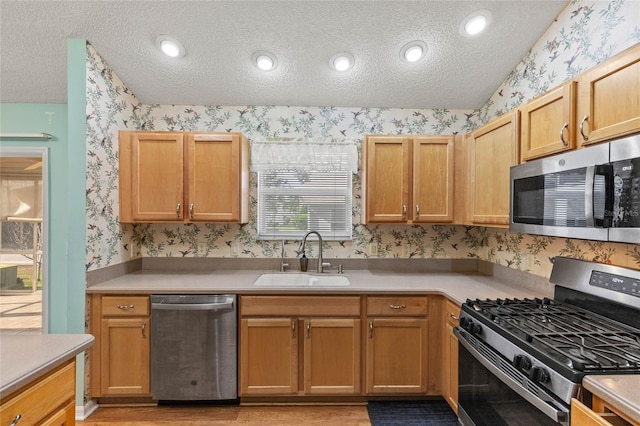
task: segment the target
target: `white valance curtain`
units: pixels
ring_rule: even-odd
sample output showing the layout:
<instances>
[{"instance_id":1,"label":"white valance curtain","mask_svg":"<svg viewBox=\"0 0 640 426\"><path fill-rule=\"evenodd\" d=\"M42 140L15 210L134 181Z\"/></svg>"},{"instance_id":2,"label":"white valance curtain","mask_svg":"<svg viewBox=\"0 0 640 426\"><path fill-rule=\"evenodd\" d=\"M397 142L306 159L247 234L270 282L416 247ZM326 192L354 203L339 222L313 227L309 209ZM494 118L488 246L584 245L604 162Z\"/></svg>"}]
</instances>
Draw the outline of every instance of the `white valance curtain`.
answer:
<instances>
[{"instance_id":1,"label":"white valance curtain","mask_svg":"<svg viewBox=\"0 0 640 426\"><path fill-rule=\"evenodd\" d=\"M255 172L270 170L332 171L348 171L352 173L357 173L358 167L358 140L329 140L325 139L317 140L280 140L251 141L251 169Z\"/></svg>"}]
</instances>

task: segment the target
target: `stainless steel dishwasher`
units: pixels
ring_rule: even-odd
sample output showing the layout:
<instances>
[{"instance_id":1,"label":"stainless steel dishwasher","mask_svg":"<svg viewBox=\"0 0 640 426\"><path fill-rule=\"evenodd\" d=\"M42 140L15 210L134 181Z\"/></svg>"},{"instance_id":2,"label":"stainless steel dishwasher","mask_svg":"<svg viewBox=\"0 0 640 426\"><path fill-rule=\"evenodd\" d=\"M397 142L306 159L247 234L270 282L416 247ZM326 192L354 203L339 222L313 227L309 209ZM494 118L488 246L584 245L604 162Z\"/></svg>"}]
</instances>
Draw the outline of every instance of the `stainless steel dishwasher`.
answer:
<instances>
[{"instance_id":1,"label":"stainless steel dishwasher","mask_svg":"<svg viewBox=\"0 0 640 426\"><path fill-rule=\"evenodd\" d=\"M237 400L237 310L236 295L229 294L219 295L171 295L151 295L151 396L158 401L194 401Z\"/></svg>"}]
</instances>

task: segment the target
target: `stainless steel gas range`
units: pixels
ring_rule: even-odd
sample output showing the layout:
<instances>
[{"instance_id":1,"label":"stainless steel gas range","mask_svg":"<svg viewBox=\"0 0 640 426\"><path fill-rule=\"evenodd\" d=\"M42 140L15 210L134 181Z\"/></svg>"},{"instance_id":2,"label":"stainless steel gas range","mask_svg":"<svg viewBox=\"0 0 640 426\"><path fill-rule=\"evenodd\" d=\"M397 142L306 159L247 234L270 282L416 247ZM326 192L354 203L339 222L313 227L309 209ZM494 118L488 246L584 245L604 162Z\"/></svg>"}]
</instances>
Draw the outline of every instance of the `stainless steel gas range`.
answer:
<instances>
[{"instance_id":1,"label":"stainless steel gas range","mask_svg":"<svg viewBox=\"0 0 640 426\"><path fill-rule=\"evenodd\" d=\"M459 422L463 425L569 425L571 398L583 397L582 378L588 374L637 374L640 381L640 271L560 257L556 257L550 280L555 286L554 299L468 300L463 304L460 315L460 326L454 330L459 340Z\"/></svg>"}]
</instances>

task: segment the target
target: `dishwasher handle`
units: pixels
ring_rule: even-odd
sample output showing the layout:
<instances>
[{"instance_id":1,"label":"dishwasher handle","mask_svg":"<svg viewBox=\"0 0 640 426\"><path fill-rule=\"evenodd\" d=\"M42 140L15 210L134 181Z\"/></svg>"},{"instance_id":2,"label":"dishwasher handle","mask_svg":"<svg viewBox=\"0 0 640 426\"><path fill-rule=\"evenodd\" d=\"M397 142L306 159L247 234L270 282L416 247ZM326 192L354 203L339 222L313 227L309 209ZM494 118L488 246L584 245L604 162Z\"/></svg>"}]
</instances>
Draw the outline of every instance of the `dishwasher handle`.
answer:
<instances>
[{"instance_id":1,"label":"dishwasher handle","mask_svg":"<svg viewBox=\"0 0 640 426\"><path fill-rule=\"evenodd\" d=\"M152 303L152 310L156 309L159 310L169 310L192 311L198 311L202 310L213 311L219 311L233 309L233 299L220 303Z\"/></svg>"}]
</instances>

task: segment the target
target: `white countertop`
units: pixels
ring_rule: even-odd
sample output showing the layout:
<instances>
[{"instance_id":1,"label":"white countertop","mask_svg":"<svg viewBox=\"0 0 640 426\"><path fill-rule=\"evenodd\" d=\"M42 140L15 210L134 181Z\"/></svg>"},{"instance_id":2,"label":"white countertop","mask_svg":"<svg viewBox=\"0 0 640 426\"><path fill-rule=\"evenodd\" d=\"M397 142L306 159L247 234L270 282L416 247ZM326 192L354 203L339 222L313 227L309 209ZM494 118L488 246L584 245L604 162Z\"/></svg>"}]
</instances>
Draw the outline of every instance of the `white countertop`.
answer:
<instances>
[{"instance_id":1,"label":"white countertop","mask_svg":"<svg viewBox=\"0 0 640 426\"><path fill-rule=\"evenodd\" d=\"M583 385L585 389L591 392L623 414L640 423L640 375L631 375L588 375L583 378Z\"/></svg>"},{"instance_id":2,"label":"white countertop","mask_svg":"<svg viewBox=\"0 0 640 426\"><path fill-rule=\"evenodd\" d=\"M93 345L94 337L88 334L0 334L0 398L4 398L13 392L19 389L52 370Z\"/></svg>"},{"instance_id":3,"label":"white countertop","mask_svg":"<svg viewBox=\"0 0 640 426\"><path fill-rule=\"evenodd\" d=\"M445 273L441 272L417 273L406 273L394 271L359 270L345 271L344 275L349 279L352 285L344 287L257 287L252 284L262 273L273 272L254 270L180 271L142 270L91 286L87 289L87 293L136 294L165 293L199 293L280 294L294 293L323 294L349 294L401 293L442 294L461 305L467 298L476 299L485 299L537 297L552 296L552 285L547 289L537 289L521 286L516 283L510 284L479 273Z\"/></svg>"}]
</instances>

